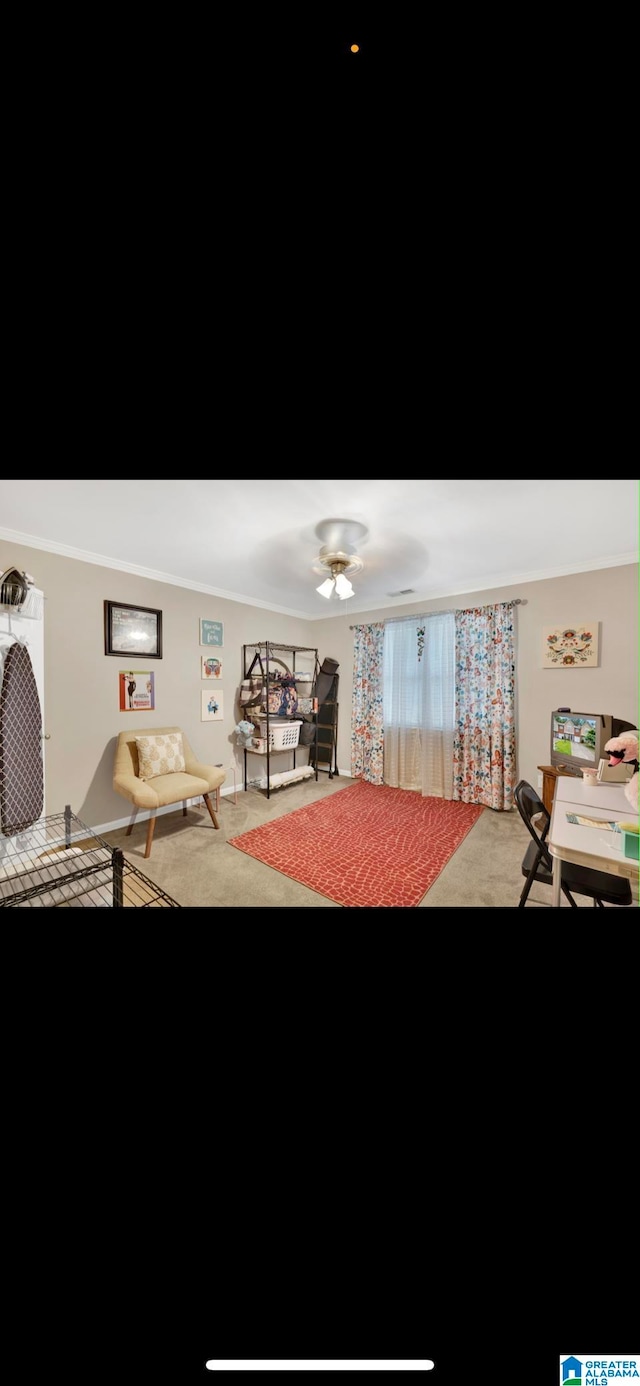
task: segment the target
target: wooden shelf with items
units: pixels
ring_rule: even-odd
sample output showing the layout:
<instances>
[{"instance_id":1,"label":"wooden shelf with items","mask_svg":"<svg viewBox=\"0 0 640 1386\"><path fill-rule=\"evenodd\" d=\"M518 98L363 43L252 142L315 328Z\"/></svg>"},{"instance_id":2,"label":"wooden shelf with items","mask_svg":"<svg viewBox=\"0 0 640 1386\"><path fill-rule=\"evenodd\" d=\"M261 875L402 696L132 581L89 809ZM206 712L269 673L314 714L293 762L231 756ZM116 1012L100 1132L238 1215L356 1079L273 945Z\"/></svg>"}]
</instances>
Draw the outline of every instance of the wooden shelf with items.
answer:
<instances>
[{"instance_id":1,"label":"wooden shelf with items","mask_svg":"<svg viewBox=\"0 0 640 1386\"><path fill-rule=\"evenodd\" d=\"M296 771L296 751L300 746L299 738L301 729L313 712L307 709L301 714L298 708L303 688L308 688L310 700L315 701L311 692L315 685L319 669L317 648L267 641L244 644L243 649L243 677L240 703L245 719L252 721L257 730L252 746L244 746L244 790L249 788L247 756L255 755L266 759L266 774L263 786L269 799L272 786L277 787L290 772L271 773L271 757L289 753L293 755L293 771ZM296 697L291 699L291 708L276 711L277 690L285 684L289 688L295 685ZM255 682L256 702L246 702L246 695L252 691L251 685L252 677ZM312 667L296 669L296 659L302 655ZM291 779L309 777L309 767L304 767L297 776L291 775ZM318 728L314 725L314 746ZM319 772L315 765L314 772L317 781ZM283 675L274 665L285 669ZM307 746L310 762L312 748ZM277 786L273 781L277 774Z\"/></svg>"},{"instance_id":2,"label":"wooden shelf with items","mask_svg":"<svg viewBox=\"0 0 640 1386\"><path fill-rule=\"evenodd\" d=\"M575 773L563 767L558 767L550 765L540 765L536 768L543 773L543 781L542 800L550 816L552 812L556 785L558 777L570 776L576 779Z\"/></svg>"}]
</instances>

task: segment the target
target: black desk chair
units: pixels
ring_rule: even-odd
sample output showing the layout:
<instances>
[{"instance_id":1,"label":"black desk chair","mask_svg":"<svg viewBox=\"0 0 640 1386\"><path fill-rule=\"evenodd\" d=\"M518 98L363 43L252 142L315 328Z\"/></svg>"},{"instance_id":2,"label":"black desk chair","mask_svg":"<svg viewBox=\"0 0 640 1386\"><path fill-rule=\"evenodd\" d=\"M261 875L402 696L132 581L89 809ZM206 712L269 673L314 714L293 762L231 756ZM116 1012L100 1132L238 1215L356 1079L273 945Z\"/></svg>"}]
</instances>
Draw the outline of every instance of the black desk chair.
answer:
<instances>
[{"instance_id":1,"label":"black desk chair","mask_svg":"<svg viewBox=\"0 0 640 1386\"><path fill-rule=\"evenodd\" d=\"M518 906L524 906L534 881L548 885L552 884L553 860L546 844L546 840L550 822L550 816L538 795L528 782L521 780L514 791L517 808L532 838L522 862L522 873L526 878ZM632 903L631 885L628 879L568 862L562 862L561 889L572 907L577 907L571 892L592 898L594 906L601 906L605 904L628 905Z\"/></svg>"}]
</instances>

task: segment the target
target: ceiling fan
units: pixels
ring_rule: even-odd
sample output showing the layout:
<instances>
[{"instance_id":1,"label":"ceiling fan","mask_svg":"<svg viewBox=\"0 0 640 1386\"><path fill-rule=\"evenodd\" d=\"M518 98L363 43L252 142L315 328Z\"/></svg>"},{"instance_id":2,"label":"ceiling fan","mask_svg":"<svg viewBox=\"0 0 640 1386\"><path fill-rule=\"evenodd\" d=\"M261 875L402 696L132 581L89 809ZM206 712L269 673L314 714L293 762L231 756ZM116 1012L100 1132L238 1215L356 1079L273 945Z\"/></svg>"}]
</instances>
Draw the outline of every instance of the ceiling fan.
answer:
<instances>
[{"instance_id":1,"label":"ceiling fan","mask_svg":"<svg viewBox=\"0 0 640 1386\"><path fill-rule=\"evenodd\" d=\"M368 534L368 528L360 522L346 519L328 519L320 522L315 529L316 536L323 541L314 570L318 574L331 573L316 589L327 600L336 595L341 601L354 595L354 590L348 576L361 571L365 565L355 552L355 542L364 539Z\"/></svg>"}]
</instances>

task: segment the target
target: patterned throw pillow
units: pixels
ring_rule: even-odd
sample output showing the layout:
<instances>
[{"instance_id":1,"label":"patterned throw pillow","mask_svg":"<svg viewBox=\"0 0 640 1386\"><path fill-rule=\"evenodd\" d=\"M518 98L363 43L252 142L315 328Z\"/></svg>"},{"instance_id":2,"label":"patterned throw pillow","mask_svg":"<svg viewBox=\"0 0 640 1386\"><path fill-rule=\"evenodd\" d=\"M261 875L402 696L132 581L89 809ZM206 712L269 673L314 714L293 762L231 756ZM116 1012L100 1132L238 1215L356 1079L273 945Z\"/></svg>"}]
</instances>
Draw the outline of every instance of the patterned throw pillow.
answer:
<instances>
[{"instance_id":1,"label":"patterned throw pillow","mask_svg":"<svg viewBox=\"0 0 640 1386\"><path fill-rule=\"evenodd\" d=\"M163 735L148 736L136 738L139 763L139 779L146 780L159 775L185 771L182 733L168 733Z\"/></svg>"}]
</instances>

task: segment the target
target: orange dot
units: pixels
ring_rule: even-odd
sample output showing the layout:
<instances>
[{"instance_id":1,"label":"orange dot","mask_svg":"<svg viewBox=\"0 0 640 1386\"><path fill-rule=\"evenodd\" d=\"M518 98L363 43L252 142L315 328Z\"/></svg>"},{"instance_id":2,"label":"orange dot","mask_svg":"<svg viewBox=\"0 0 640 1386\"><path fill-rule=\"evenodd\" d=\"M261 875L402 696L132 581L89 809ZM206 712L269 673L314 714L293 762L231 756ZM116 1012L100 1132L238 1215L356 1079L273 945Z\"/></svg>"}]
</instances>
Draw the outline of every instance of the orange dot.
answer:
<instances>
[{"instance_id":1,"label":"orange dot","mask_svg":"<svg viewBox=\"0 0 640 1386\"><path fill-rule=\"evenodd\" d=\"M359 50L359 45L355 44L354 43L351 47L350 51L354 53L358 52Z\"/></svg>"}]
</instances>

